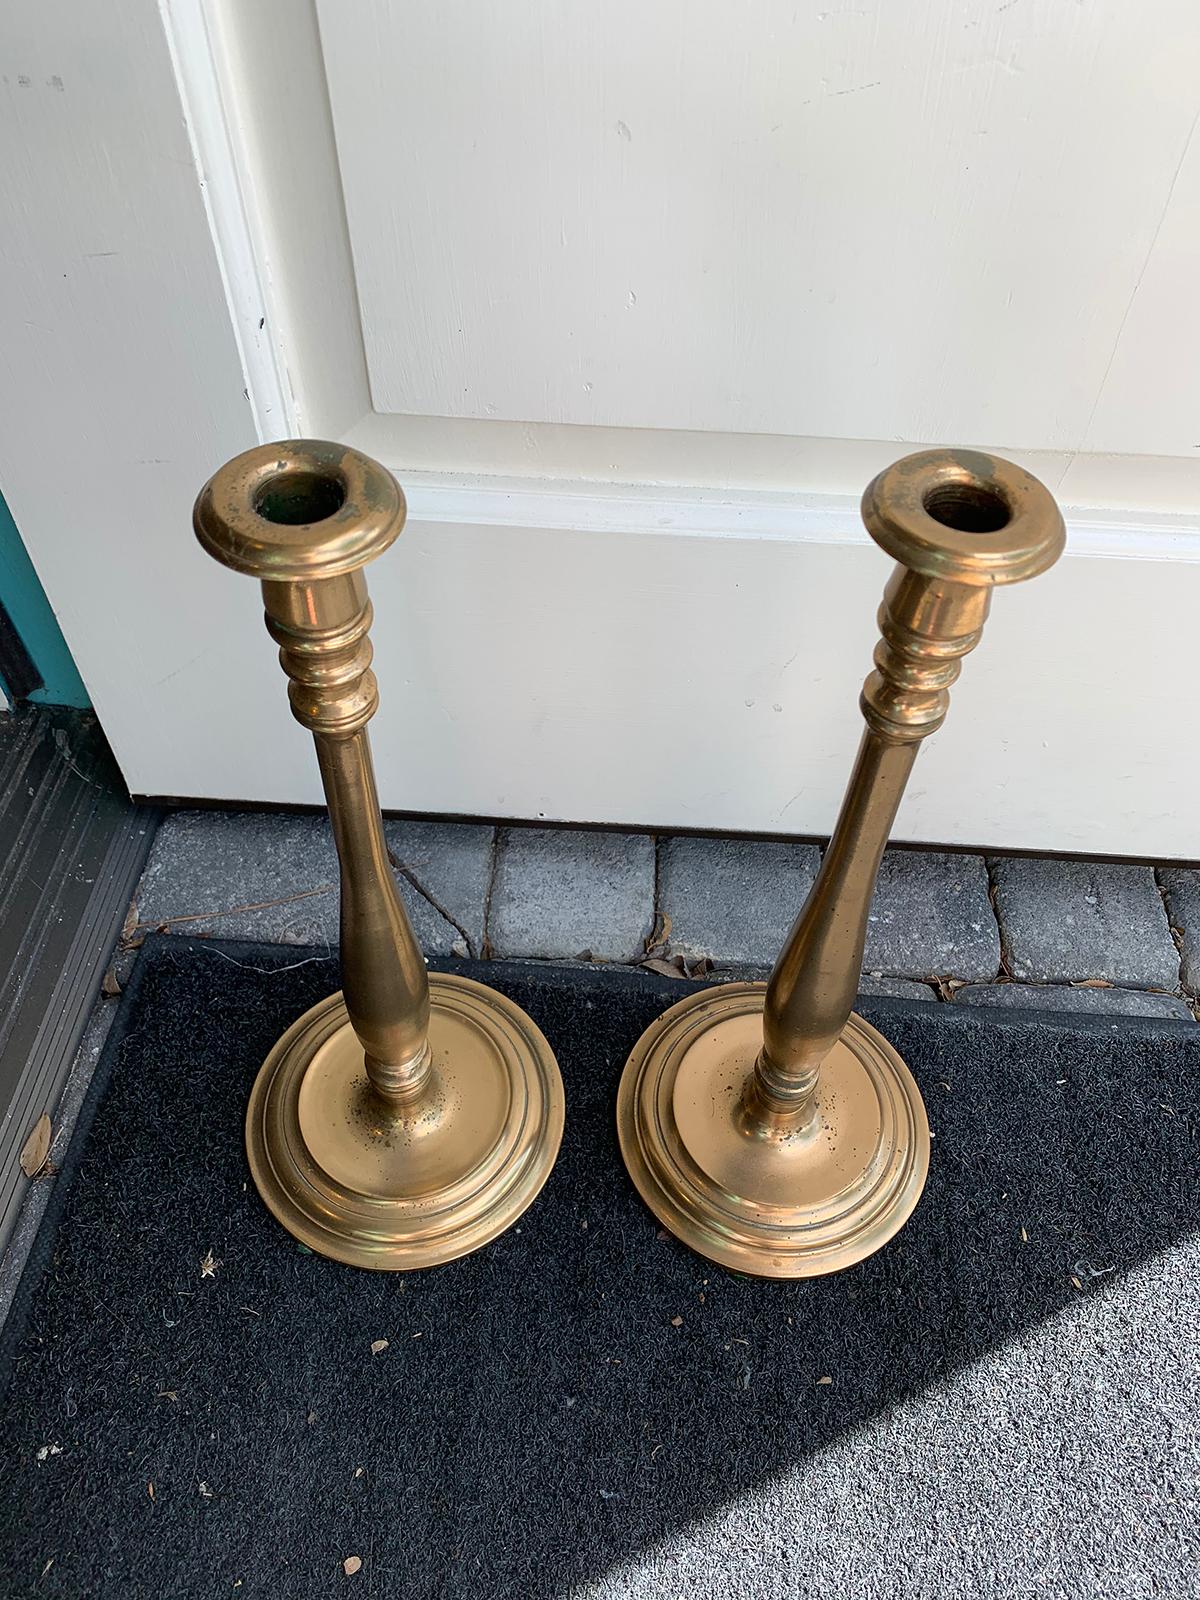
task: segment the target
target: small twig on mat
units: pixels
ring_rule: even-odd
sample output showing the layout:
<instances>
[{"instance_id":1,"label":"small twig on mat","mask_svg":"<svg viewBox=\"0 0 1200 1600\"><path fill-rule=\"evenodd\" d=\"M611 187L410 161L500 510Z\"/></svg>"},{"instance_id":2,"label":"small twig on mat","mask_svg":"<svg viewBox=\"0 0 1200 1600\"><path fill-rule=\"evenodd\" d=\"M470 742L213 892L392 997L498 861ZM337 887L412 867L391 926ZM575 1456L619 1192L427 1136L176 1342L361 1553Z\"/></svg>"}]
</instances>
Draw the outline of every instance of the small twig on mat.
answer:
<instances>
[{"instance_id":1,"label":"small twig on mat","mask_svg":"<svg viewBox=\"0 0 1200 1600\"><path fill-rule=\"evenodd\" d=\"M174 916L147 922L135 921L122 935L123 948L135 948L142 943L141 939L134 940L134 935L140 932L160 931L172 925L199 920L214 920L243 913L280 906L329 893L336 887L330 883L305 891L261 902L247 903L228 908Z\"/></svg>"},{"instance_id":2,"label":"small twig on mat","mask_svg":"<svg viewBox=\"0 0 1200 1600\"><path fill-rule=\"evenodd\" d=\"M306 965L331 959L328 954L312 957L296 962L277 967L262 967L241 961L212 946L199 946L209 953L237 966L242 969L267 975L273 975L295 970Z\"/></svg>"}]
</instances>

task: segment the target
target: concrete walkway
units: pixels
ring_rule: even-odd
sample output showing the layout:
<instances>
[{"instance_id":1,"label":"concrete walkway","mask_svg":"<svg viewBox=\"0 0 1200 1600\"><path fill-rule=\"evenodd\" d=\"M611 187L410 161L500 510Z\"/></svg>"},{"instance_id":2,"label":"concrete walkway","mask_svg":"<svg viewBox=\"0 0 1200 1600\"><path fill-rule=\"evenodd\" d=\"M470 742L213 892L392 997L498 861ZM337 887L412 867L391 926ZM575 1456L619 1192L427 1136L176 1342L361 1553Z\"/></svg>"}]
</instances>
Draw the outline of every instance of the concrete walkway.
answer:
<instances>
[{"instance_id":1,"label":"concrete walkway","mask_svg":"<svg viewBox=\"0 0 1200 1600\"><path fill-rule=\"evenodd\" d=\"M388 822L386 832L402 894L425 952L504 958L634 964L650 960L660 970L758 975L768 971L820 867L820 848L814 844L431 822ZM1010 1005L1194 1019L1200 973L1200 872L1184 869L896 849L885 856L873 907L864 964L863 991L978 1005ZM151 929L301 944L337 944L337 865L327 823L318 816L193 811L170 814L160 829L136 899L132 945Z\"/></svg>"}]
</instances>

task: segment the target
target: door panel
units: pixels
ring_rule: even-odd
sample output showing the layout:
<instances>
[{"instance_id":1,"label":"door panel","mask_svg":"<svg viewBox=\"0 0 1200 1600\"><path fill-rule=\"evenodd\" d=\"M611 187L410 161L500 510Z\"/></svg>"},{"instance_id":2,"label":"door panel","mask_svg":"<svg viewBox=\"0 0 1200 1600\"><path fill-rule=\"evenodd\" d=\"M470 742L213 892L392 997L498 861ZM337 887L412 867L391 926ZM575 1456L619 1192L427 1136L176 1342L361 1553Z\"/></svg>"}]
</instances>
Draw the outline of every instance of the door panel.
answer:
<instances>
[{"instance_id":1,"label":"door panel","mask_svg":"<svg viewBox=\"0 0 1200 1600\"><path fill-rule=\"evenodd\" d=\"M564 0L481 6L477 0L318 0L373 404L378 412L604 426L879 439L986 438L1009 447L1081 450L1133 297L1153 252L1194 120L1200 17L1188 0L1160 0L1146 11L1114 0L1084 9L1046 0L1005 8L947 0L830 9L786 0L612 0L583 7ZM1100 449L1191 455L1193 424L1155 383L1143 386L1136 418L1106 409ZM1193 300L1180 283L1169 299L1172 326L1200 354ZM1126 334L1171 350L1142 320Z\"/></svg>"},{"instance_id":2,"label":"door panel","mask_svg":"<svg viewBox=\"0 0 1200 1600\"><path fill-rule=\"evenodd\" d=\"M849 762L887 564L857 526L856 498L872 472L907 449L944 441L1005 449L1043 476L1068 508L1069 553L1049 577L1000 597L983 648L967 663L948 725L923 754L897 828L901 838L1195 858L1197 833L1178 797L1200 778L1189 726L1200 574L1197 309L1200 18L1182 0L999 8L954 0L840 11L788 4L606 4L247 0L118 0L100 26L59 0L17 0L3 25L14 70L4 107L21 159L0 176L19 221L3 279L0 477L130 785L140 793L285 802L320 798L310 748L291 721L252 585L215 568L190 539L190 501L209 471L255 438L304 433L348 439L384 459L410 492L410 528L370 576L383 704L374 729L384 805L413 811L791 833L827 832Z\"/></svg>"}]
</instances>

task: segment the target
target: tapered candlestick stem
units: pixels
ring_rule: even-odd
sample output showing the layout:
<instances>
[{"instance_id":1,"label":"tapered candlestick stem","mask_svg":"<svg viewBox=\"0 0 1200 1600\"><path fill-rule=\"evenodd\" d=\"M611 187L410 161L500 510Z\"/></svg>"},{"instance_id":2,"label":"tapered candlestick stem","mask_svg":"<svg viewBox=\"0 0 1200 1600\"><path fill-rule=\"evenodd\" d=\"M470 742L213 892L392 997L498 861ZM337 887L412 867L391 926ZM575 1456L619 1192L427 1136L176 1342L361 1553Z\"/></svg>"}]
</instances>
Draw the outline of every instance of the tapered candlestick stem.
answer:
<instances>
[{"instance_id":1,"label":"tapered candlestick stem","mask_svg":"<svg viewBox=\"0 0 1200 1600\"><path fill-rule=\"evenodd\" d=\"M387 1100L407 1104L424 1092L429 1080L429 989L425 966L394 881L385 845L366 725L378 705L368 632L373 615L362 572L305 583L263 582L267 627L279 645L294 716L313 733L340 866L340 929L343 990L350 1021L363 1048L367 1074L375 1090Z\"/></svg>"},{"instance_id":2,"label":"tapered candlestick stem","mask_svg":"<svg viewBox=\"0 0 1200 1600\"><path fill-rule=\"evenodd\" d=\"M858 985L872 895L882 855L921 741L942 724L962 658L980 641L990 602L990 588L950 582L898 566L887 586L879 614L881 638L860 702L867 725L838 819L817 880L772 973L764 1008L764 1043L747 1096L748 1108L768 1119L803 1120L811 1105L820 1065L849 1019Z\"/></svg>"},{"instance_id":3,"label":"tapered candlestick stem","mask_svg":"<svg viewBox=\"0 0 1200 1600\"><path fill-rule=\"evenodd\" d=\"M429 988L425 965L395 885L384 840L367 733L363 730L347 738L317 735L315 742L340 864L340 939L343 992L350 1020L364 1051L367 1074L376 1090L387 1099L409 1103L427 1088L430 1076L429 1025Z\"/></svg>"},{"instance_id":4,"label":"tapered candlestick stem","mask_svg":"<svg viewBox=\"0 0 1200 1600\"><path fill-rule=\"evenodd\" d=\"M764 1010L764 1042L750 1093L766 1117L801 1117L811 1101L821 1063L843 1031L857 993L872 896L882 856L919 746L886 742L870 731L864 733L842 808L816 881L771 975Z\"/></svg>"}]
</instances>

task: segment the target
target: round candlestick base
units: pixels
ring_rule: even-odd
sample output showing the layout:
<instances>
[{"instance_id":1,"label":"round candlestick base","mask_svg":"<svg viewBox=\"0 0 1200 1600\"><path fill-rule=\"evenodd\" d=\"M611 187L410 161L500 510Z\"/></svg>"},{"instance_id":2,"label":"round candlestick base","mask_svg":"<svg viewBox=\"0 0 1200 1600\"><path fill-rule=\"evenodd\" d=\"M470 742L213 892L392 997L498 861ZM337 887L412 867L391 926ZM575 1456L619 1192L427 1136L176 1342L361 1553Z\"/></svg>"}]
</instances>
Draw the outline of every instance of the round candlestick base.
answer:
<instances>
[{"instance_id":1,"label":"round candlestick base","mask_svg":"<svg viewBox=\"0 0 1200 1600\"><path fill-rule=\"evenodd\" d=\"M378 1270L415 1270L454 1260L488 1243L513 1223L536 1197L550 1173L564 1130L564 1090L554 1056L542 1033L520 1007L489 987L457 975L430 974L432 1071L428 1089L410 1106L393 1107L373 1090L340 993L332 995L299 1018L272 1048L253 1086L246 1118L247 1155L255 1183L269 1210L292 1235L314 1251L345 1263Z\"/></svg>"},{"instance_id":2,"label":"round candlestick base","mask_svg":"<svg viewBox=\"0 0 1200 1600\"><path fill-rule=\"evenodd\" d=\"M928 1124L920 1093L903 1059L877 1031L854 1014L822 1065L810 1115L802 1127L784 1132L763 1126L744 1111L744 1091L761 1048L765 984L737 983L694 994L672 1007L644 1032L628 1059L618 1092L617 1125L624 1161L643 1199L667 1229L706 1258L741 1273L779 1279L817 1276L851 1266L883 1246L907 1220L919 1198L927 1175L930 1148Z\"/></svg>"}]
</instances>

